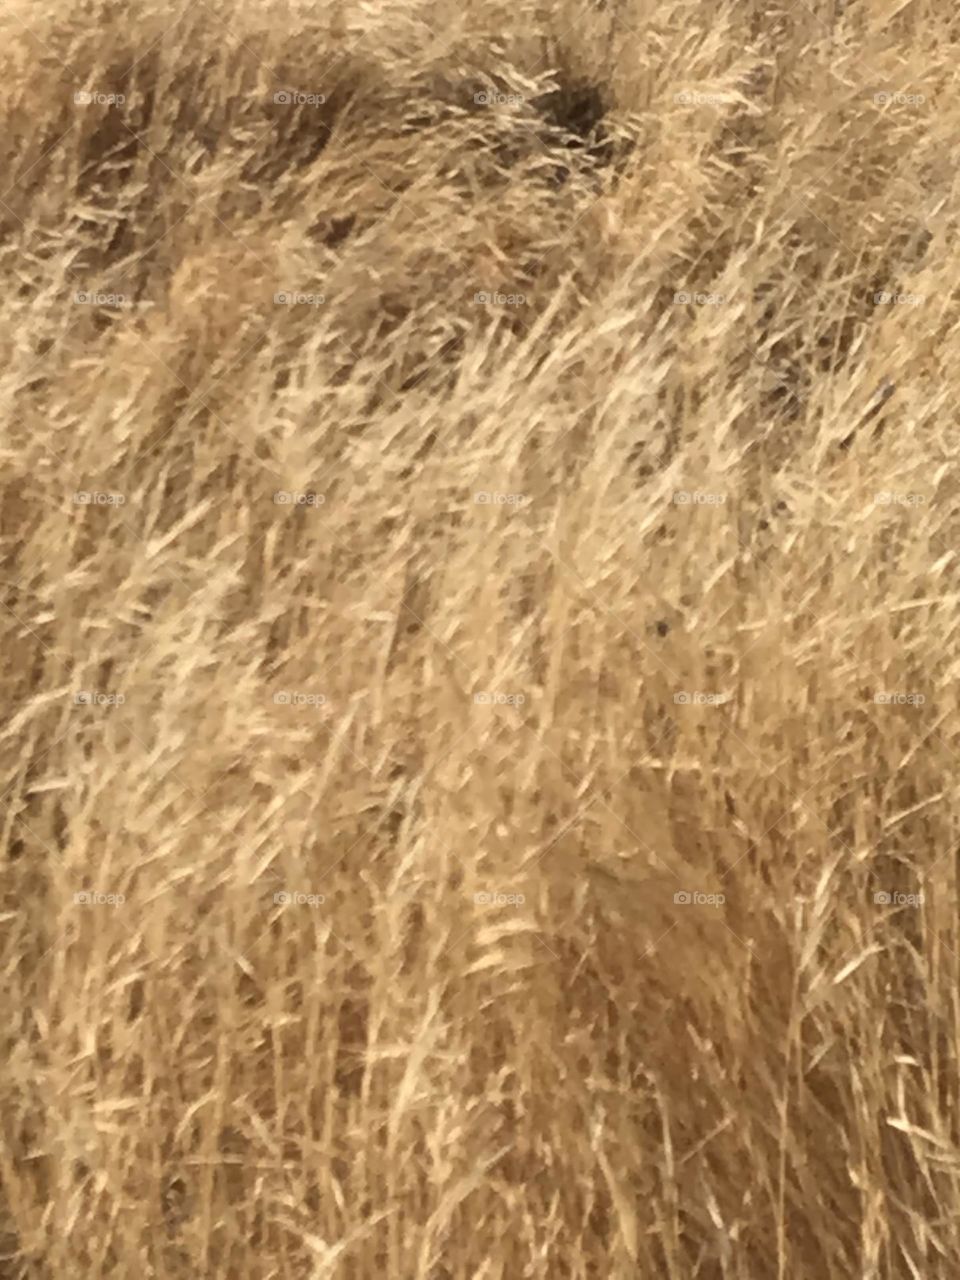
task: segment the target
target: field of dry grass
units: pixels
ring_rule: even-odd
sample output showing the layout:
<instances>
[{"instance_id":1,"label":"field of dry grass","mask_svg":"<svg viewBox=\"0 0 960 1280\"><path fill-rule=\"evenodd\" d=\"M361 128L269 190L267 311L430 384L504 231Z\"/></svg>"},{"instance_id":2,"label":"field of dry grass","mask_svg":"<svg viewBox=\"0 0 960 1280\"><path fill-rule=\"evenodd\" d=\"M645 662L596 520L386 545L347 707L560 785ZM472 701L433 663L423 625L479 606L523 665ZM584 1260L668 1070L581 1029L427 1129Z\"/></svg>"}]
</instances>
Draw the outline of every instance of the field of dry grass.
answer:
<instances>
[{"instance_id":1,"label":"field of dry grass","mask_svg":"<svg viewBox=\"0 0 960 1280\"><path fill-rule=\"evenodd\" d=\"M960 1275L960 926L958 922L960 591L958 211L960 16L933 0L558 0L374 2L11 0L0 8L0 688L1 1002L0 1280L933 1280Z\"/></svg>"}]
</instances>

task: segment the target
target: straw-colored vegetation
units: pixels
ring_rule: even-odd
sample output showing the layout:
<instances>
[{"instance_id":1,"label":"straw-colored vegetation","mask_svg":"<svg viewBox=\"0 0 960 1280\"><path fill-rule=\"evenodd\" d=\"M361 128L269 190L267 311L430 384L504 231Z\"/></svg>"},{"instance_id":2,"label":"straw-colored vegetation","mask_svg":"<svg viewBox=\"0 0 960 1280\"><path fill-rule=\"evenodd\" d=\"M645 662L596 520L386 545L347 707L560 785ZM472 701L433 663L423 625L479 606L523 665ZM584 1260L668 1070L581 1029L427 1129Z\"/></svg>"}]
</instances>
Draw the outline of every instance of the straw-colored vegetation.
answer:
<instances>
[{"instance_id":1,"label":"straw-colored vegetation","mask_svg":"<svg viewBox=\"0 0 960 1280\"><path fill-rule=\"evenodd\" d=\"M380 3L11 1L0 7L0 407L0 644L5 722L0 732L3 1042L0 1253L1 1280L629 1280L932 1280L960 1275L960 928L957 911L959 626L957 188L960 22L949 3L895 0Z\"/></svg>"}]
</instances>

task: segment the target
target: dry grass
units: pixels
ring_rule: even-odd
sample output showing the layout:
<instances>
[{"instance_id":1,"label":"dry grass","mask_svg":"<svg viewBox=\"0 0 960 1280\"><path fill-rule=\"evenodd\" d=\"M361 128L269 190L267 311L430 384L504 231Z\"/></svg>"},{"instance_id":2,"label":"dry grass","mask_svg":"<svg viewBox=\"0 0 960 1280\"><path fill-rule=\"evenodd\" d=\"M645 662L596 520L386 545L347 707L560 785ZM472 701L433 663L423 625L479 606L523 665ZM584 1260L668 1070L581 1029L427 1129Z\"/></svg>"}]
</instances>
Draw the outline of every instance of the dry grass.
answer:
<instances>
[{"instance_id":1,"label":"dry grass","mask_svg":"<svg viewBox=\"0 0 960 1280\"><path fill-rule=\"evenodd\" d=\"M956 195L960 18L932 0L565 2L211 3L10 3L0 9L0 342L0 583L4 1057L0 1277L268 1280L580 1280L639 1276L712 1280L929 1280L960 1274L958 794L958 279Z\"/></svg>"}]
</instances>

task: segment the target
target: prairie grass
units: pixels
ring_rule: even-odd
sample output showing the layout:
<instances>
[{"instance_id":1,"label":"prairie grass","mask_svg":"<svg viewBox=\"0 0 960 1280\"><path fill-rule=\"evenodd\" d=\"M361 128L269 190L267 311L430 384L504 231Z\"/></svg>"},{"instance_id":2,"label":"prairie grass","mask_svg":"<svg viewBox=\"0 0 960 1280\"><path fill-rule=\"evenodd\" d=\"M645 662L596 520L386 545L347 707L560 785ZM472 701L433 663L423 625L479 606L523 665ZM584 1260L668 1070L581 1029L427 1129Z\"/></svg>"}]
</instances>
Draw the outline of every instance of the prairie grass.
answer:
<instances>
[{"instance_id":1,"label":"prairie grass","mask_svg":"<svg viewBox=\"0 0 960 1280\"><path fill-rule=\"evenodd\" d=\"M930 0L427 2L308 4L301 0L9 2L0 7L0 690L0 863L3 887L0 1280L604 1280L903 1280L960 1275L960 931L956 906L960 814L957 159L960 16Z\"/></svg>"}]
</instances>

